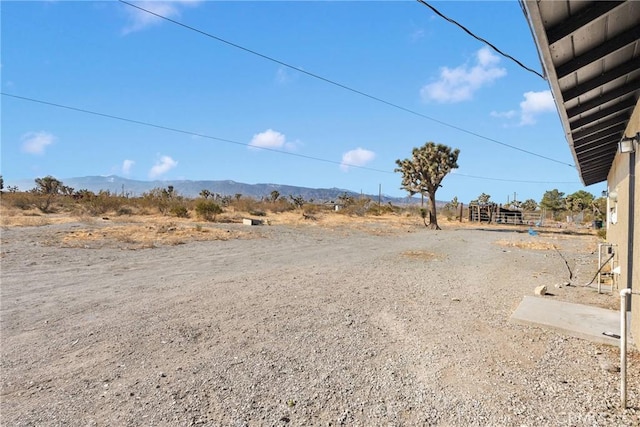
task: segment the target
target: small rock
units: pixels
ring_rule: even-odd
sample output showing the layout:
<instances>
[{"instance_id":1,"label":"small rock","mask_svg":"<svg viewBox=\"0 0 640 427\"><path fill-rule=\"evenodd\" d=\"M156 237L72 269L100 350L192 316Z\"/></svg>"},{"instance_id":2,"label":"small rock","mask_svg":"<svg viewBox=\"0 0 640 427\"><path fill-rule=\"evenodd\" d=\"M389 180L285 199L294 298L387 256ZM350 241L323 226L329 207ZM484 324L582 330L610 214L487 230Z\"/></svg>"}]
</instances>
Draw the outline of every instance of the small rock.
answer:
<instances>
[{"instance_id":1,"label":"small rock","mask_svg":"<svg viewBox=\"0 0 640 427\"><path fill-rule=\"evenodd\" d=\"M547 289L546 285L543 285L536 287L534 290L535 295L544 295L547 293Z\"/></svg>"},{"instance_id":2,"label":"small rock","mask_svg":"<svg viewBox=\"0 0 640 427\"><path fill-rule=\"evenodd\" d=\"M613 364L605 361L606 362L601 362L601 368L605 371L609 372L614 373L620 372L620 367Z\"/></svg>"}]
</instances>

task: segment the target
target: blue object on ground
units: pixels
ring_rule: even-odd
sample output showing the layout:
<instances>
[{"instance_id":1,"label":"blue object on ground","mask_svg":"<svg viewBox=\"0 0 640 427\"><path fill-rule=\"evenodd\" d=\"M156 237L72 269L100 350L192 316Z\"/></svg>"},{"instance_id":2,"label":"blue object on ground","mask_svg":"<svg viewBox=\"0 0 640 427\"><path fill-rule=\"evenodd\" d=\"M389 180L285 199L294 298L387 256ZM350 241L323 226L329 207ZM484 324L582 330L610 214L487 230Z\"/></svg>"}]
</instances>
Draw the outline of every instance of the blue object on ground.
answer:
<instances>
[{"instance_id":1,"label":"blue object on ground","mask_svg":"<svg viewBox=\"0 0 640 427\"><path fill-rule=\"evenodd\" d=\"M537 236L538 233L537 232L532 229L534 228L529 228L528 232L529 234L529 235L533 236Z\"/></svg>"}]
</instances>

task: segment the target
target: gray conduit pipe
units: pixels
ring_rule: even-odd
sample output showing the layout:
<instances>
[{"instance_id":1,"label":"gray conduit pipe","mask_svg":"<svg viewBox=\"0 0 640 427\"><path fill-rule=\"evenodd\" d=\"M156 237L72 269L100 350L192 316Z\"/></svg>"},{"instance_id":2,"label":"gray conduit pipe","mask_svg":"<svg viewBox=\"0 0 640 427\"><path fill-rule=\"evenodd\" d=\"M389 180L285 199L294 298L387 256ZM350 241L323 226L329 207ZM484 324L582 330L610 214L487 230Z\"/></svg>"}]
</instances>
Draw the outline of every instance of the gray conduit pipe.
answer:
<instances>
[{"instance_id":1,"label":"gray conduit pipe","mask_svg":"<svg viewBox=\"0 0 640 427\"><path fill-rule=\"evenodd\" d=\"M627 363L627 301L631 294L632 293L630 288L625 288L620 291L621 300L620 307L620 327L620 363L621 385L620 390L621 406L624 411L627 407L627 372L626 374Z\"/></svg>"}]
</instances>

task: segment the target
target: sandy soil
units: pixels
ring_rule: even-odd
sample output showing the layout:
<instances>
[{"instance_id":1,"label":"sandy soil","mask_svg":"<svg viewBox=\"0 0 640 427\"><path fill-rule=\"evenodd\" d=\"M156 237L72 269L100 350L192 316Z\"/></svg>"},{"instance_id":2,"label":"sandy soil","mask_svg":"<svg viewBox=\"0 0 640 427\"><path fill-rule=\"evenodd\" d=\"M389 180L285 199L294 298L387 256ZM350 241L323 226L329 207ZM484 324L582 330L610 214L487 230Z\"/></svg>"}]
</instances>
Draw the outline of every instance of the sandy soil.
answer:
<instances>
[{"instance_id":1,"label":"sandy soil","mask_svg":"<svg viewBox=\"0 0 640 427\"><path fill-rule=\"evenodd\" d=\"M1 237L1 386L0 421L3 426L172 426L461 425L533 426L639 425L640 359L634 353L629 370L629 410L619 409L618 349L511 322L509 318L525 294L530 296L537 285L547 285L554 298L615 308L619 299L584 286L597 270L596 236L581 234L568 235L541 230L536 237L519 228L445 226L444 231L430 231L411 219L394 225L372 219L354 224L311 221L254 226L235 224L180 224L150 225L102 220L55 222L29 227L3 227ZM554 287L570 280L573 286Z\"/></svg>"}]
</instances>

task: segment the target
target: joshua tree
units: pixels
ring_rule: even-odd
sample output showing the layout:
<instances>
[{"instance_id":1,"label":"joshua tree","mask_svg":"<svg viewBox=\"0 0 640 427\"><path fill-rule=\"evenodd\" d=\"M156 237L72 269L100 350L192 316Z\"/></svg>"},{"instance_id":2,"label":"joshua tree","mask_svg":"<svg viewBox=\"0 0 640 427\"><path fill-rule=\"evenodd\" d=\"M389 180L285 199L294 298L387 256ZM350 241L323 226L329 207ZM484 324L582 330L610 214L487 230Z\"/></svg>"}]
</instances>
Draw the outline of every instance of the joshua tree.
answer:
<instances>
[{"instance_id":1,"label":"joshua tree","mask_svg":"<svg viewBox=\"0 0 640 427\"><path fill-rule=\"evenodd\" d=\"M58 194L59 191L63 183L50 175L43 178L35 178L36 187L36 191L41 194Z\"/></svg>"},{"instance_id":2,"label":"joshua tree","mask_svg":"<svg viewBox=\"0 0 640 427\"><path fill-rule=\"evenodd\" d=\"M521 206L524 211L532 212L536 210L538 207L538 205L536 201L532 199L528 199L523 202Z\"/></svg>"},{"instance_id":3,"label":"joshua tree","mask_svg":"<svg viewBox=\"0 0 640 427\"><path fill-rule=\"evenodd\" d=\"M484 193L481 193L476 200L475 200L471 202L475 202L481 205L485 205L490 203L490 200L491 196L483 192Z\"/></svg>"},{"instance_id":4,"label":"joshua tree","mask_svg":"<svg viewBox=\"0 0 640 427\"><path fill-rule=\"evenodd\" d=\"M50 208L51 203L54 197L59 194L63 186L62 182L49 175L42 178L36 178L35 181L36 184L35 193L41 194L45 195L44 204L41 204L37 207L44 212L48 212Z\"/></svg>"},{"instance_id":5,"label":"joshua tree","mask_svg":"<svg viewBox=\"0 0 640 427\"><path fill-rule=\"evenodd\" d=\"M300 195L295 196L291 195L289 195L289 197L296 208L302 208L305 202L303 197Z\"/></svg>"},{"instance_id":6,"label":"joshua tree","mask_svg":"<svg viewBox=\"0 0 640 427\"><path fill-rule=\"evenodd\" d=\"M64 185L61 185L59 190L61 194L63 194L67 196L71 196L74 192L76 190L72 187Z\"/></svg>"},{"instance_id":7,"label":"joshua tree","mask_svg":"<svg viewBox=\"0 0 640 427\"><path fill-rule=\"evenodd\" d=\"M436 192L445 176L453 169L458 168L457 161L459 150L440 144L436 144L433 142L428 142L424 145L413 149L411 158L400 160L396 160L397 167L394 172L402 172L402 188L408 191L410 195L419 194L423 196L427 192L429 199L428 212L429 224L426 223L427 211L423 210L422 216L426 226L432 229L440 229L437 223L436 208Z\"/></svg>"},{"instance_id":8,"label":"joshua tree","mask_svg":"<svg viewBox=\"0 0 640 427\"><path fill-rule=\"evenodd\" d=\"M448 203L447 204L449 208L455 211L458 209L460 201L459 203L457 196L453 196L455 197Z\"/></svg>"}]
</instances>

